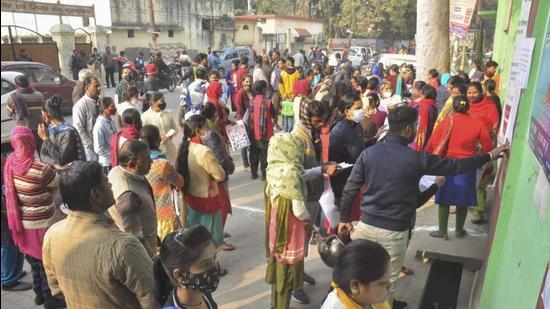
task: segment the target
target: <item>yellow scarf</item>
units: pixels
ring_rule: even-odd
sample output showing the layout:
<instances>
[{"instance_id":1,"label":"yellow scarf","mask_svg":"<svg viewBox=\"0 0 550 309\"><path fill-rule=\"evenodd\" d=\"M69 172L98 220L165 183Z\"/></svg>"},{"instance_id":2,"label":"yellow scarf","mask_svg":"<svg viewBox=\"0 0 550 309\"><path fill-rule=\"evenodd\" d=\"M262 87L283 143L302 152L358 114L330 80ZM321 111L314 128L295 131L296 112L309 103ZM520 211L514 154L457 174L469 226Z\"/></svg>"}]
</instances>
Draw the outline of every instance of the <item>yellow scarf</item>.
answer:
<instances>
[{"instance_id":1,"label":"yellow scarf","mask_svg":"<svg viewBox=\"0 0 550 309\"><path fill-rule=\"evenodd\" d=\"M344 305L346 309L365 309L365 307L361 306L350 297L333 281L331 283L331 287L333 287L336 292L339 299ZM391 309L391 307L388 301L385 302L380 304L372 305L371 305L367 308L378 309Z\"/></svg>"}]
</instances>

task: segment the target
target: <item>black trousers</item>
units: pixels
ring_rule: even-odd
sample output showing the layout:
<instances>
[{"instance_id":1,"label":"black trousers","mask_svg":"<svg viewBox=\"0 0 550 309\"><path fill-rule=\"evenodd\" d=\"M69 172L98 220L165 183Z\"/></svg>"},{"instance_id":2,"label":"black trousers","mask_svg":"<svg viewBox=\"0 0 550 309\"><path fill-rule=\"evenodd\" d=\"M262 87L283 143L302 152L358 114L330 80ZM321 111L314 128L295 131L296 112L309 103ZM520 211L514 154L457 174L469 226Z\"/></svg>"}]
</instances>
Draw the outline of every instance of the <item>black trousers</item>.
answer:
<instances>
[{"instance_id":1,"label":"black trousers","mask_svg":"<svg viewBox=\"0 0 550 309\"><path fill-rule=\"evenodd\" d=\"M31 256L25 255L27 261L31 267L32 281L32 286L34 293L35 291L36 296L44 298L46 306L50 304L52 300L51 292L48 285L47 278L43 265L42 261Z\"/></svg>"},{"instance_id":2,"label":"black trousers","mask_svg":"<svg viewBox=\"0 0 550 309\"><path fill-rule=\"evenodd\" d=\"M79 71L77 70L73 70L71 71L72 73L73 80L78 81L78 75Z\"/></svg>"},{"instance_id":3,"label":"black trousers","mask_svg":"<svg viewBox=\"0 0 550 309\"><path fill-rule=\"evenodd\" d=\"M111 68L105 68L106 78L106 83L107 87L112 86L110 87L115 87L115 83L114 74L115 68L113 67Z\"/></svg>"},{"instance_id":4,"label":"black trousers","mask_svg":"<svg viewBox=\"0 0 550 309\"><path fill-rule=\"evenodd\" d=\"M260 166L261 171L263 176L266 176L267 160L268 141L254 141L250 147L250 163L251 171L252 175L258 175L258 167Z\"/></svg>"}]
</instances>

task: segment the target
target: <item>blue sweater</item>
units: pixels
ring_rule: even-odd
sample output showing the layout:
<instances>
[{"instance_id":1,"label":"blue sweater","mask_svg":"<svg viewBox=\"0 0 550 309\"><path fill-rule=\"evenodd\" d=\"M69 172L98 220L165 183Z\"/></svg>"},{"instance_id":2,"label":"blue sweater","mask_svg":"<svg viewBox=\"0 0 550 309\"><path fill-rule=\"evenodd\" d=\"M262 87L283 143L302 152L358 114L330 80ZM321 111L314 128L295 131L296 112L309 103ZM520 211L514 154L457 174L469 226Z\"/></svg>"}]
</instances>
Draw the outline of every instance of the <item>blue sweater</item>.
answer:
<instances>
[{"instance_id":1,"label":"blue sweater","mask_svg":"<svg viewBox=\"0 0 550 309\"><path fill-rule=\"evenodd\" d=\"M345 186L341 202L341 222L348 222L353 200L361 186L365 183L365 191L362 196L361 217L361 222L377 227L394 231L404 231L409 228L413 217L418 206L419 186L419 180L424 175L454 175L477 169L490 160L490 154L485 154L463 159L445 159L420 151L413 150L407 146L408 142L405 138L397 135L388 135L385 140L364 150L359 157Z\"/></svg>"}]
</instances>

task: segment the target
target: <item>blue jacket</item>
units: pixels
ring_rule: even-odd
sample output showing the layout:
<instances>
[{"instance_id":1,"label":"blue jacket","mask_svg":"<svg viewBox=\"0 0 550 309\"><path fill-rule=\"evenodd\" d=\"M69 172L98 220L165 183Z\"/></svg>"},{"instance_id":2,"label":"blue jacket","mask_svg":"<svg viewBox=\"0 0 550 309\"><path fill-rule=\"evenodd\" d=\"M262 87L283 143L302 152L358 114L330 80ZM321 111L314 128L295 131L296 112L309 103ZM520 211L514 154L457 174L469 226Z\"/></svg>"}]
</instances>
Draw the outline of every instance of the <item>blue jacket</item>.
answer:
<instances>
[{"instance_id":1,"label":"blue jacket","mask_svg":"<svg viewBox=\"0 0 550 309\"><path fill-rule=\"evenodd\" d=\"M336 123L330 132L329 139L329 161L334 161L338 163L343 163L343 162L352 164L356 162L362 152L365 148L362 126L359 124L344 118ZM335 197L340 198L347 180L351 172L351 167L336 174L330 178L331 184Z\"/></svg>"},{"instance_id":2,"label":"blue jacket","mask_svg":"<svg viewBox=\"0 0 550 309\"><path fill-rule=\"evenodd\" d=\"M418 206L419 186L419 180L424 175L455 175L474 170L490 161L490 154L485 154L463 159L446 159L435 156L422 151L415 151L407 146L408 142L405 138L397 135L388 135L385 140L364 150L357 161L345 186L341 202L341 222L349 222L349 217L353 201L361 185L365 184L365 191L362 196L361 217L361 222L377 227L394 231L404 231L409 228L413 217Z\"/></svg>"}]
</instances>

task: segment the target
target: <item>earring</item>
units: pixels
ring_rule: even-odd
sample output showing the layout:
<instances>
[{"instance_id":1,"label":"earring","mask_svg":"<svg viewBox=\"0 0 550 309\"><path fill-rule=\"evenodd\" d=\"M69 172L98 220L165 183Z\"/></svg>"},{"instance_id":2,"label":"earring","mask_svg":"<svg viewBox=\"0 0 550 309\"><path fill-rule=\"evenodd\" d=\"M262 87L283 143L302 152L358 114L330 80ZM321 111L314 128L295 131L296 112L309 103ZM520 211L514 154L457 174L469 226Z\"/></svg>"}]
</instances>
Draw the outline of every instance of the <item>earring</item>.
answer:
<instances>
[{"instance_id":1,"label":"earring","mask_svg":"<svg viewBox=\"0 0 550 309\"><path fill-rule=\"evenodd\" d=\"M354 295L358 295L359 293L359 291L355 289L353 290L352 291L353 296Z\"/></svg>"}]
</instances>

